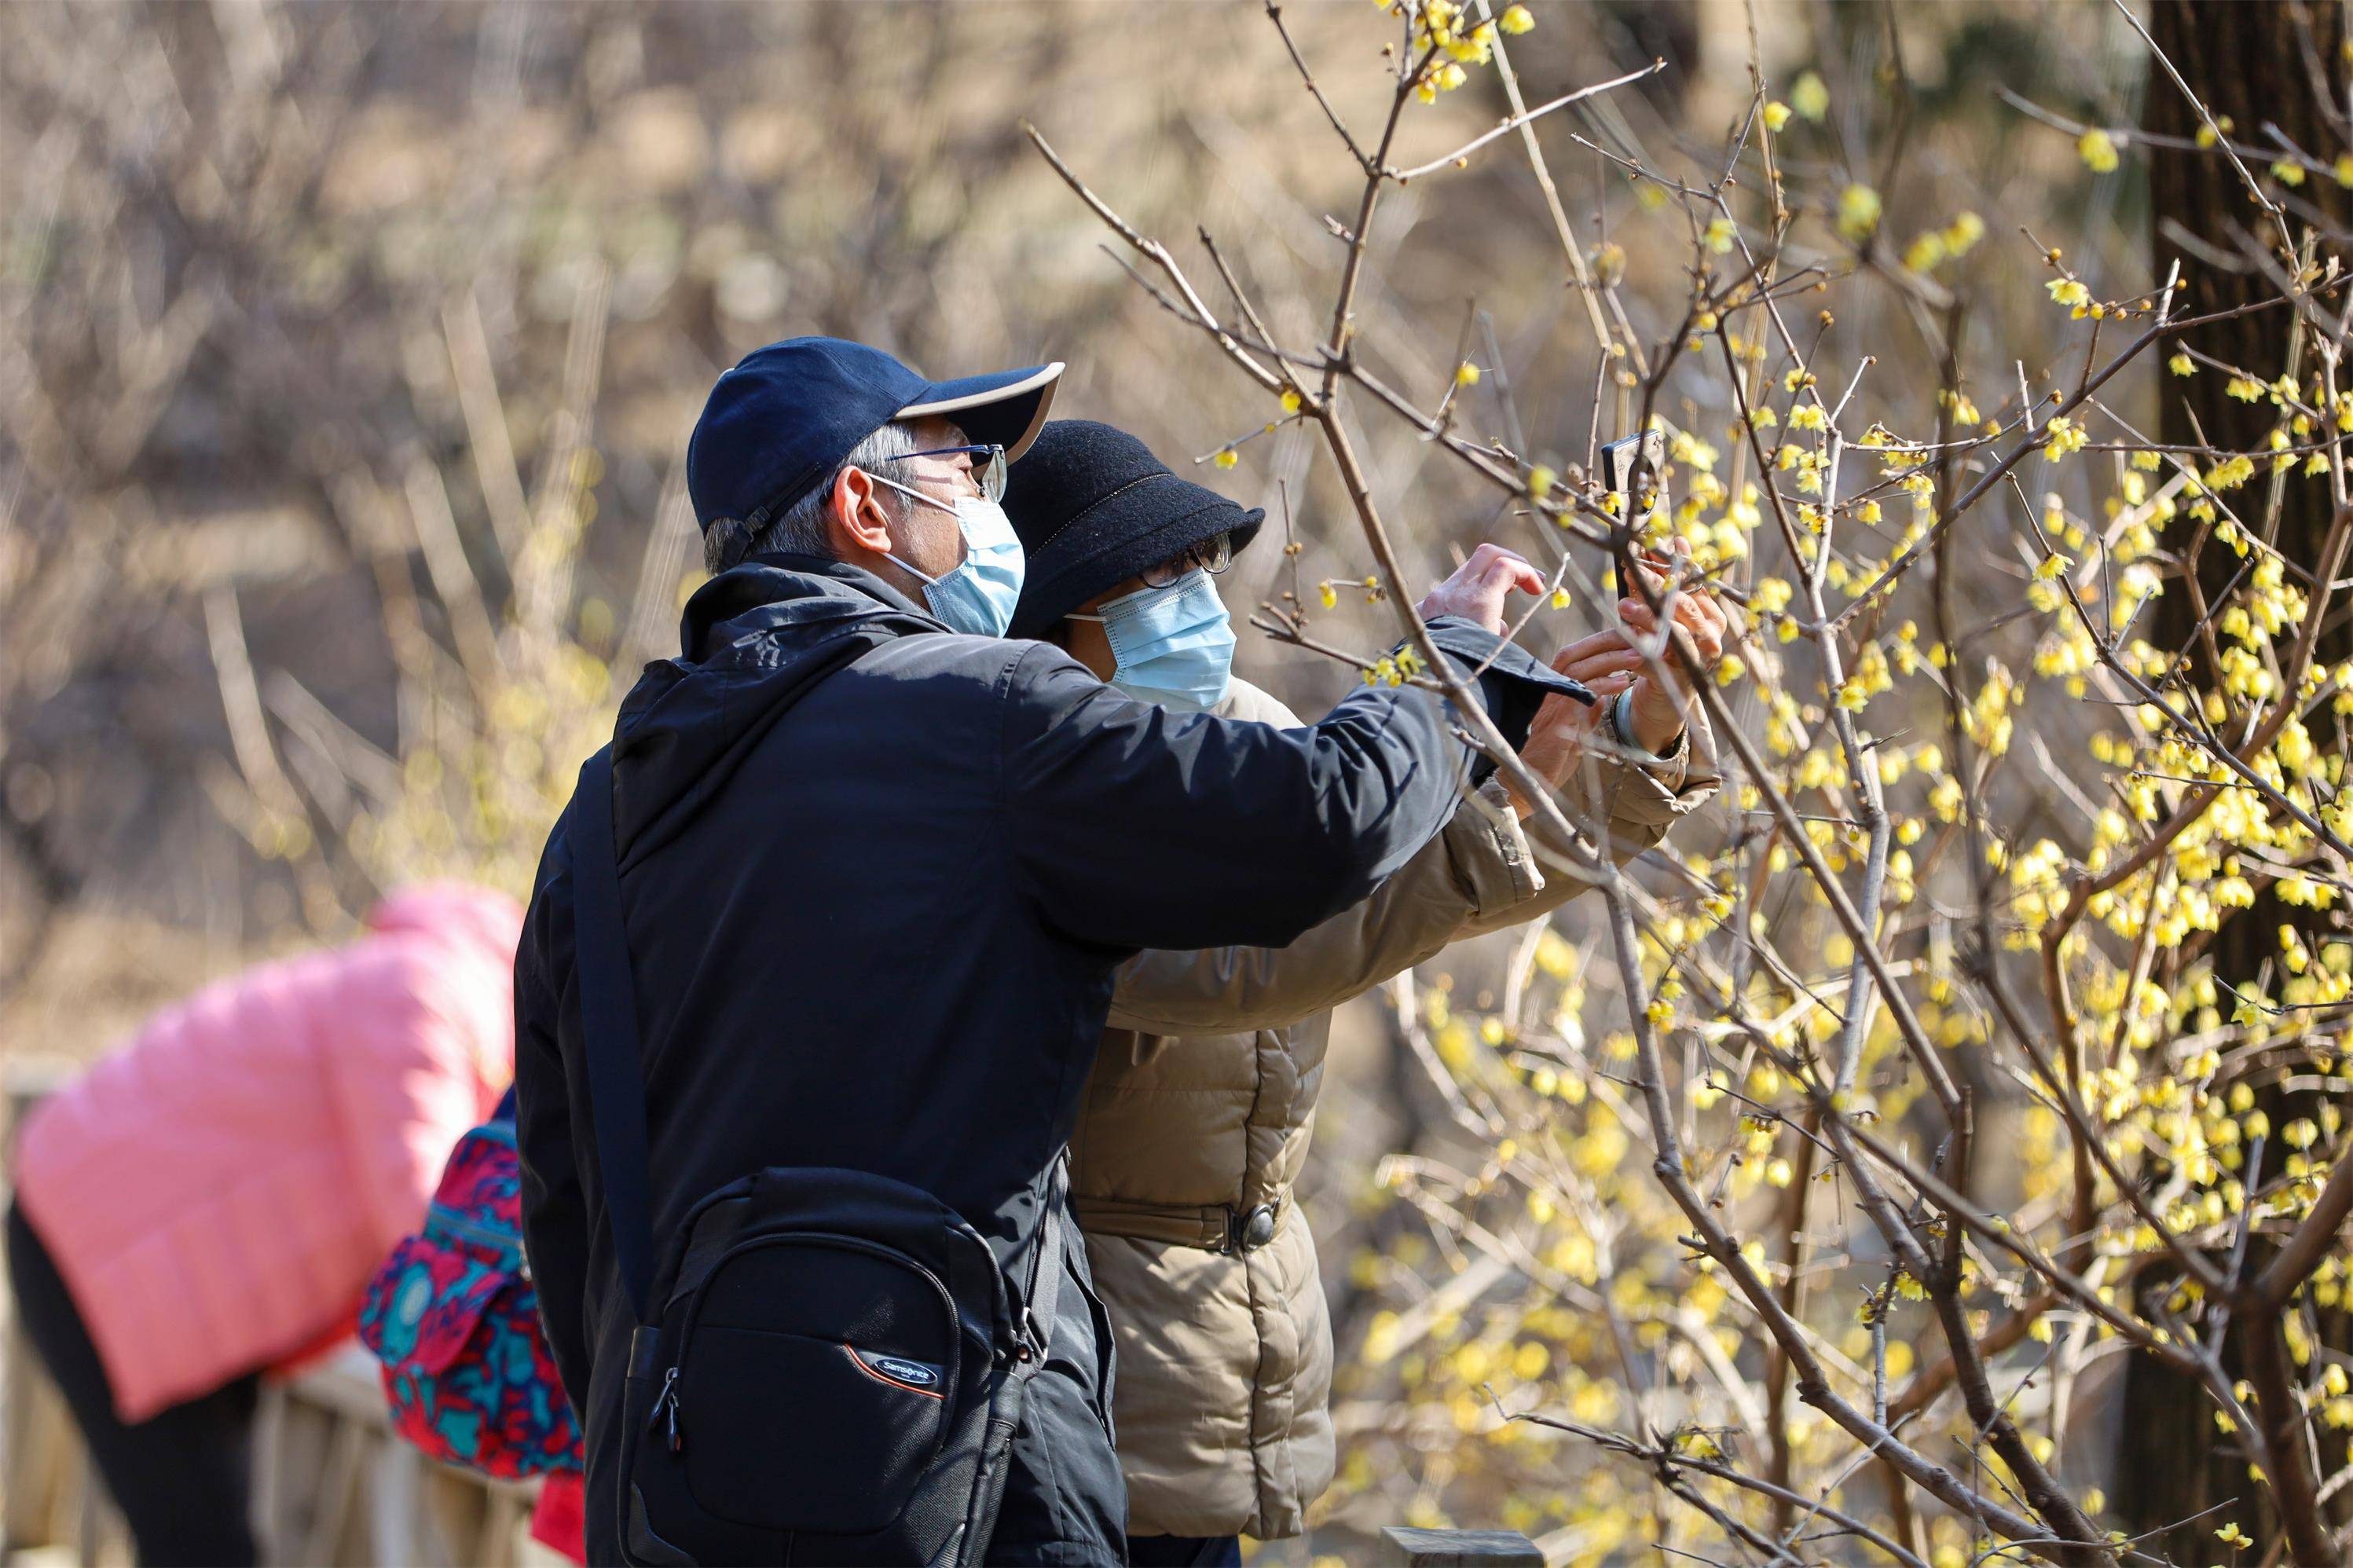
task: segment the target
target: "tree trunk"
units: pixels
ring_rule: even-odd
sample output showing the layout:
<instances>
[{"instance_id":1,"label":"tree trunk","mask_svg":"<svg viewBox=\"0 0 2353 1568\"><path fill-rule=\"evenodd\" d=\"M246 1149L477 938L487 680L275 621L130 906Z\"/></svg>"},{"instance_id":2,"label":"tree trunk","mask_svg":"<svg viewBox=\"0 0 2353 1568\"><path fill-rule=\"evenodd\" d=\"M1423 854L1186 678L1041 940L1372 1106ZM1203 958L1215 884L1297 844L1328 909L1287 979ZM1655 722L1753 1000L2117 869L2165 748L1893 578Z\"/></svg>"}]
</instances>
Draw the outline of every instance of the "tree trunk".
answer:
<instances>
[{"instance_id":1,"label":"tree trunk","mask_svg":"<svg viewBox=\"0 0 2353 1568\"><path fill-rule=\"evenodd\" d=\"M2271 146L2268 123L2324 162L2347 150L2318 95L2341 89L2345 16L2339 4L2236 0L2152 0L2148 22L2157 45L2239 146ZM2115 1505L2133 1534L2162 1530L2143 1549L2179 1562L2212 1559L2212 1531L2227 1520L2258 1534L2268 1549L2279 1522L2258 1508L2242 1441L2218 1432L2211 1403L2195 1383L2137 1355L2127 1369ZM2274 284L2253 268L2235 272L2212 263L2214 255L2240 256L2250 234L2276 247L2276 235L2228 160L2216 152L2147 150L2155 281L2178 259L2187 287L2174 301L2175 315L2200 314L2275 295ZM2267 439L2278 413L2268 402L2246 403L2227 396L2225 374L2208 366L2188 379L2161 375L2160 440L2251 450ZM2279 485L2274 543L2292 561L2316 561L2332 518L2327 482L2291 470L2275 480L2262 475L2231 495L2249 527L2262 529ZM2213 684L2198 605L2214 604L2242 563L2236 552L2210 540L2195 557L2197 585L2171 579L2158 605L2151 642L2186 654L2198 689ZM2270 382L2287 369L2294 314L2284 307L2215 324L2187 335L2184 345ZM2279 925L2307 918L2279 904L2266 888L2252 908L2225 920L2206 947L2219 981L2252 987L2278 953ZM2194 140L2204 122L2161 67L2152 60L2145 90L2144 128L2158 135ZM2332 178L2313 174L2293 195L2345 221L2347 195ZM2165 543L2177 553L2192 550L2199 525L2178 517ZM2235 1323L2223 1356L2234 1380L2248 1360ZM2324 1314L2326 1340L2345 1342L2343 1314ZM2323 639L2323 656L2344 658L2342 630ZM2342 1464L2342 1443L2324 1441L2323 1458ZM2300 1110L2269 1107L2274 1127ZM2265 180L2268 159L2247 159L2251 171ZM2298 371L2307 376L2317 361L2307 348Z\"/></svg>"}]
</instances>

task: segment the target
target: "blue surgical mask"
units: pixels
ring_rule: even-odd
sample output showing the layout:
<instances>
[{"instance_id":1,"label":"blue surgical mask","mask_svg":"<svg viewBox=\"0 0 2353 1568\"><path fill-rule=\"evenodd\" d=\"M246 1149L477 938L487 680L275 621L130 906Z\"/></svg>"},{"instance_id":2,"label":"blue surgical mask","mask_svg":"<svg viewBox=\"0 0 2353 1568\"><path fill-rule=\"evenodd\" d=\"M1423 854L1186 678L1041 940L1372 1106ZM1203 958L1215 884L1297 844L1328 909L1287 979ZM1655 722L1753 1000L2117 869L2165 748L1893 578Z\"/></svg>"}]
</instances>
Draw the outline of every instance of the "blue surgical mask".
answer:
<instances>
[{"instance_id":1,"label":"blue surgical mask","mask_svg":"<svg viewBox=\"0 0 2353 1568\"><path fill-rule=\"evenodd\" d=\"M953 506L911 488L871 475L881 484L955 515L966 547L965 560L950 573L933 578L892 553L885 557L924 581L924 597L934 615L953 630L979 637L1002 637L1009 626L1023 587L1027 555L1002 506L981 496L961 496Z\"/></svg>"},{"instance_id":2,"label":"blue surgical mask","mask_svg":"<svg viewBox=\"0 0 2353 1568\"><path fill-rule=\"evenodd\" d=\"M1185 711L1213 710L1228 694L1236 637L1228 614L1208 573L1196 568L1163 588L1146 587L1103 605L1097 615L1072 614L1068 619L1101 621L1116 662L1111 683L1138 700Z\"/></svg>"}]
</instances>

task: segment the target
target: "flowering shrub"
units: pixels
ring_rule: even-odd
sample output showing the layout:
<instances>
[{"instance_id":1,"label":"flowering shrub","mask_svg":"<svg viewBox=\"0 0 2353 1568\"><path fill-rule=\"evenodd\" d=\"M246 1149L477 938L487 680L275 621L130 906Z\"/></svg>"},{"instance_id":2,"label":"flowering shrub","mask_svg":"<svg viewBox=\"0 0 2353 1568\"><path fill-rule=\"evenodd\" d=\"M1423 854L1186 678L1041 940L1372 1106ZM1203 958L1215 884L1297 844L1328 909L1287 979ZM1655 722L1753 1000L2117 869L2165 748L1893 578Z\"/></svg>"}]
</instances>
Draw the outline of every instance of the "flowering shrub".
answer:
<instances>
[{"instance_id":1,"label":"flowering shrub","mask_svg":"<svg viewBox=\"0 0 2353 1568\"><path fill-rule=\"evenodd\" d=\"M2198 1522L2222 1557L2267 1532L2296 1561L2336 1561L2353 1390L2320 1325L2345 1291L2347 1018L2353 960L2343 900L2353 823L2345 770L2353 659L2337 663L2348 533L2344 278L2284 193L2337 163L2242 147L2209 115L2198 147L2243 175L2255 226L2237 261L2276 285L2254 303L2193 315L2177 274L2111 299L2030 235L2048 290L2032 338L1983 357L1961 331L1989 221L1965 210L1897 238L1881 190L1823 153L1830 89L1810 71L1778 98L1762 77L1723 155L1671 170L1578 138L1657 221L1681 225L1690 287L1672 330L1640 334L1619 296L1625 251L1580 242L1556 198L1564 259L1603 359L1594 418L1663 436L1667 460L1616 493L1484 388L1528 368L1465 358L1430 404L1374 374L1358 315L1384 199L1512 145L1552 195L1535 121L1651 70L1526 106L1507 54L1524 9L1394 0L1387 114L1370 137L1341 115L1275 6L1270 18L1362 184L1317 340L1281 335L1204 230L1223 306L1031 132L1061 176L1144 262L1143 284L1257 387L1268 433L1303 426L1321 438L1362 525L1366 591L1396 611L1406 655L1349 654L1321 624L1352 578L1280 592L1256 623L1387 680L1451 686L1398 582L1398 535L1366 479L1362 430L1429 443L1541 527L1556 607L1639 595L1672 628L1677 597L1704 588L1745 606L1745 624L1709 668L1683 635L1641 639L1655 679L1684 674L1725 765L1723 809L1634 867L1612 865L1591 825L1518 765L1469 701L1464 722L1540 806L1531 825L1553 873L1597 884L1601 941L1530 930L1484 1002L1409 976L1392 995L1460 1136L1387 1162L1380 1182L1427 1229L1351 1266L1361 1283L1401 1289L1357 1345L1356 1387L1389 1378L1409 1412L1348 1452L1342 1480L1438 1524L1466 1504L1543 1536L1556 1561L1653 1561L1657 1548L1708 1561L2151 1561L2061 1452L2086 1372L2116 1357L2147 1357L2198 1381L2260 1507ZM2163 364L2157 393L2210 375L2273 417L2253 450L2158 443L2126 417L2116 378ZM1820 347L1836 311L1894 299L1944 365L1929 421ZM1399 128L1481 70L1497 72L1514 113L1448 157L1400 167ZM2197 346L2199 328L2265 312L2297 324L2283 363L2225 364ZM2266 896L2292 914L2261 977L2219 972L2214 935ZM2283 487L2316 487L2336 519L2315 559L2280 545ZM2067 124L2091 173L2116 171L2137 133ZM2156 630L2167 597L2196 601L2188 643ZM1782 140L1807 133L1801 182Z\"/></svg>"}]
</instances>

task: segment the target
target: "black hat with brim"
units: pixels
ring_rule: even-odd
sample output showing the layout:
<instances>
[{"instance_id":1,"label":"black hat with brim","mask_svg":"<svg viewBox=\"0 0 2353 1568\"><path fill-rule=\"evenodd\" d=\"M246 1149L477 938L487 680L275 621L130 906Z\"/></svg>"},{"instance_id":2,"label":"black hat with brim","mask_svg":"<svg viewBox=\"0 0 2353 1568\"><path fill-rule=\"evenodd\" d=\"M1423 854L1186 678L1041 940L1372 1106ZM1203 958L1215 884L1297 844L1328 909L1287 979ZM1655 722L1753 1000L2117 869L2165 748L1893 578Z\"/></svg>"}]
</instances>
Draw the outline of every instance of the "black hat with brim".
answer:
<instances>
[{"instance_id":1,"label":"black hat with brim","mask_svg":"<svg viewBox=\"0 0 2353 1568\"><path fill-rule=\"evenodd\" d=\"M1004 504L1028 557L1024 586L1008 636L1025 638L1040 637L1071 612L1115 586L1224 533L1237 553L1254 538L1264 520L1263 509L1245 509L1219 493L1173 474L1137 437L1111 426L1086 420L1046 422L1019 467L1011 472Z\"/></svg>"}]
</instances>

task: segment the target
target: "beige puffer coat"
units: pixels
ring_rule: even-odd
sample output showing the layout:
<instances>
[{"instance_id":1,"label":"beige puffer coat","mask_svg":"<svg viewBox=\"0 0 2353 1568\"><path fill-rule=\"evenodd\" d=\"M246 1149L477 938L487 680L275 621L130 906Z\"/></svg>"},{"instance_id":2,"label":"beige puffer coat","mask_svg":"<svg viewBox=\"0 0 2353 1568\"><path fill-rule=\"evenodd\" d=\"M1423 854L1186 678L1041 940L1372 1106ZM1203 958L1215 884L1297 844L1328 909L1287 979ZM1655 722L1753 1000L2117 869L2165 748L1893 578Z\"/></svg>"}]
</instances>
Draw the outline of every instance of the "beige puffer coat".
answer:
<instances>
[{"instance_id":1,"label":"beige puffer coat","mask_svg":"<svg viewBox=\"0 0 2353 1568\"><path fill-rule=\"evenodd\" d=\"M1284 947L1144 952L1124 967L1072 1146L1073 1184L1096 1284L1113 1322L1118 1359L1114 1415L1134 1534L1294 1536L1335 1471L1335 1436L1327 1407L1334 1350L1314 1237L1293 1212L1292 1189L1308 1149L1333 1006L1429 957L1458 937L1535 919L1565 902L1586 884L1539 872L1498 785L1490 782L1427 847L1366 900ZM1597 771L1620 858L1639 853L1714 791L1717 779L1707 735L1696 728L1676 755L1654 769L1606 764ZM1237 679L1219 716L1287 725L1301 721L1272 697Z\"/></svg>"}]
</instances>

